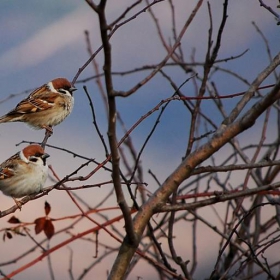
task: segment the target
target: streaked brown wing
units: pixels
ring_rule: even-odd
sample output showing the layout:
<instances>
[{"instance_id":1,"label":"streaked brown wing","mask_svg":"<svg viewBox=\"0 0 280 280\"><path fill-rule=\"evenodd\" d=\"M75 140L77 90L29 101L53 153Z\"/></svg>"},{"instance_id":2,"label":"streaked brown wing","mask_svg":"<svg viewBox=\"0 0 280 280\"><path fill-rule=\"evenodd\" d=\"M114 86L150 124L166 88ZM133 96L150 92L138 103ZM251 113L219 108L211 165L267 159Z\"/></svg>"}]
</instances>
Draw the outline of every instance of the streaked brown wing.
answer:
<instances>
[{"instance_id":1,"label":"streaked brown wing","mask_svg":"<svg viewBox=\"0 0 280 280\"><path fill-rule=\"evenodd\" d=\"M48 89L46 84L45 84L40 87L36 89L32 92L31 92L27 98L25 99L32 99L37 98L37 96L43 93Z\"/></svg>"},{"instance_id":2,"label":"streaked brown wing","mask_svg":"<svg viewBox=\"0 0 280 280\"><path fill-rule=\"evenodd\" d=\"M0 165L0 180L3 180L11 177L14 176L14 172L13 170L15 167L16 163L17 162L13 161L19 159L19 153L18 153L14 155Z\"/></svg>"},{"instance_id":3,"label":"streaked brown wing","mask_svg":"<svg viewBox=\"0 0 280 280\"><path fill-rule=\"evenodd\" d=\"M0 180L4 180L5 179L10 178L15 175L14 174L13 170L8 168L8 167L4 168L0 168Z\"/></svg>"},{"instance_id":4,"label":"streaked brown wing","mask_svg":"<svg viewBox=\"0 0 280 280\"><path fill-rule=\"evenodd\" d=\"M34 113L39 111L43 111L53 107L54 106L54 102L57 97L57 93L47 93L47 95L45 91L46 90L42 91L37 90L36 92L32 92L35 94L32 94L27 98L21 101L16 107L16 108L9 112L8 115L21 114Z\"/></svg>"}]
</instances>

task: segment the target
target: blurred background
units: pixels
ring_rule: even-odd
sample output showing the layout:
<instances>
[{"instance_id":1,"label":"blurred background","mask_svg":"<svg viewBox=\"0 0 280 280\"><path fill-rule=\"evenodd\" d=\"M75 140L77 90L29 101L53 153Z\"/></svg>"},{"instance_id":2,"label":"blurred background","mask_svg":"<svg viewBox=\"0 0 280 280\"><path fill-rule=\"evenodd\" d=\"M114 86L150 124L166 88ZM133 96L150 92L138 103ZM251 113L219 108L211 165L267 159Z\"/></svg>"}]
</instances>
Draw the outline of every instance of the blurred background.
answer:
<instances>
[{"instance_id":1,"label":"blurred background","mask_svg":"<svg viewBox=\"0 0 280 280\"><path fill-rule=\"evenodd\" d=\"M57 77L65 77L71 80L89 57L84 31L88 30L93 52L101 45L98 18L85 2L72 0L26 1L15 1L1 0L0 8L0 115L5 114L11 109L33 89ZM246 1L230 1L228 18L218 59L224 59L239 55L248 50L241 58L224 62L221 66L236 72L250 83L270 63L264 42L252 23L255 22L267 38L273 56L279 51L280 33L273 16L254 0ZM78 89L75 93L75 106L71 115L60 125L54 128L54 133L47 143L53 146L66 149L83 156L102 162L105 158L105 152L93 125L89 102L83 88L86 84L94 105L98 125L107 143L107 115L101 95L94 79L84 83L83 80L96 74L91 63L80 75L75 85ZM152 138L149 142L141 158L143 167L144 181L148 184L147 189L152 193L157 187L154 180L147 172L150 168L161 183L174 170L184 155L187 144L190 115L176 100L168 108ZM112 70L116 72L132 70L145 65L155 65L165 57L166 51L162 46L153 21L147 11L120 28L112 37ZM159 74L129 98L120 98L116 104L127 129L162 100L172 96L174 90L168 81ZM204 62L208 36L209 22L207 3L205 2L182 39L182 48L187 61L193 60ZM48 201L52 206L51 217L56 218L76 214L78 210L64 191L53 190L48 196L30 202L14 215L24 222L31 222L40 216L44 216L44 201ZM34 131L20 122L0 125L1 162L23 148L26 144L16 145L23 141L42 141L45 131ZM85 244L77 241L52 254L52 261L57 279L68 279L71 251L75 252L73 258L75 275L79 275L86 265L87 261L94 257L95 247L85 251ZM86 161L61 150L49 147L47 151L50 155L49 162L62 179ZM18 236L0 243L0 263L6 262L28 249L32 243L27 243L25 237ZM225 73L220 73L214 78L219 86L219 94L224 95L245 91L248 87L245 83ZM170 8L166 0L153 7L165 37L172 39ZM131 135L135 149L139 151L158 115L154 114L142 122ZM124 76L118 75L114 76L114 86L116 90L125 91L134 86L152 70L147 70ZM94 188L79 190L78 194L93 207L111 191L113 185L105 185L100 188ZM17 275L14 279L49 279L47 259ZM179 31L196 4L183 0L177 0L175 4L176 24ZM123 0L117 2L108 0L107 15L109 23L116 19L132 2ZM210 1L213 21L213 37L215 38L222 16L223 0ZM92 275L98 275L100 279L105 279L107 271L111 268L114 256L110 256L101 263L87 279L91 279ZM211 253L202 249L200 256L202 267L197 273L197 277L204 277L209 274L204 274L212 264ZM165 70L179 86L192 75L171 67ZM8 266L1 266L0 270L7 274L40 254L40 249L35 254ZM154 279L152 269L143 270L139 264L131 274L131 279L136 279L139 275L145 279ZM215 106L204 101L206 110L218 125L223 119L220 114L215 115ZM106 172L100 171L85 183L94 184L110 179ZM13 199L0 194L0 211L13 206ZM241 136L240 140L249 143L259 135L261 128L256 127L245 137ZM184 242L192 242L188 238L191 229L185 228L181 235L176 236ZM187 83L182 89L185 95L193 96L193 84ZM88 174L96 165L91 163L79 172L80 176ZM80 232L92 225L84 220L73 232ZM229 113L237 101L229 99L223 102ZM116 198L112 195L106 203L106 207L117 207ZM95 59L102 73L103 55L101 51ZM207 246L214 236L201 234L201 240ZM7 222L10 216L0 219L0 229L10 226ZM100 237L100 242L112 242L111 238L104 233ZM226 157L226 149L217 156L217 163ZM272 137L276 133L271 123L268 134ZM146 6L144 2L136 10L131 12L129 17ZM62 241L62 236L51 241L51 246ZM119 139L125 134L119 125L118 135ZM203 73L202 67L197 67L193 70L199 74ZM275 83L274 78L270 76L265 83ZM79 186L80 182L72 182L69 187ZM122 214L119 210L114 210L110 215ZM57 227L62 228L66 223L61 222ZM189 253L182 250L186 259ZM46 186L50 186L52 181L48 180Z\"/></svg>"}]
</instances>

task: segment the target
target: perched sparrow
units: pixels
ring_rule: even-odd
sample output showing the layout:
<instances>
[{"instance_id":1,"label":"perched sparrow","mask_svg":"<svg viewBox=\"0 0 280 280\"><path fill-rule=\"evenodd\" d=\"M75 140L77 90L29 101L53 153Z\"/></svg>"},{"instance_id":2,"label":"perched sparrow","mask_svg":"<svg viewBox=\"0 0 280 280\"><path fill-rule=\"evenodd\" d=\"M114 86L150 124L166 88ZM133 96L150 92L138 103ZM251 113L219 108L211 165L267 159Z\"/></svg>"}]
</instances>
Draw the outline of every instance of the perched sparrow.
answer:
<instances>
[{"instance_id":1,"label":"perched sparrow","mask_svg":"<svg viewBox=\"0 0 280 280\"><path fill-rule=\"evenodd\" d=\"M24 122L36 129L46 129L52 131L51 127L57 125L63 121L71 112L73 108L74 103L74 99L72 93L76 90L67 79L63 78L58 78L51 81L46 84L35 90L25 99L18 103L16 107L5 115L0 118L0 123L11 122Z\"/></svg>"},{"instance_id":2,"label":"perched sparrow","mask_svg":"<svg viewBox=\"0 0 280 280\"><path fill-rule=\"evenodd\" d=\"M38 145L29 145L19 152L8 159L0 165L0 190L6 195L13 197L13 198L20 209L19 202L14 198L19 198L28 195L35 194L39 193L42 189L45 182L47 178L48 171L48 167L46 163L46 158L50 156L46 153L45 153L42 147Z\"/></svg>"}]
</instances>

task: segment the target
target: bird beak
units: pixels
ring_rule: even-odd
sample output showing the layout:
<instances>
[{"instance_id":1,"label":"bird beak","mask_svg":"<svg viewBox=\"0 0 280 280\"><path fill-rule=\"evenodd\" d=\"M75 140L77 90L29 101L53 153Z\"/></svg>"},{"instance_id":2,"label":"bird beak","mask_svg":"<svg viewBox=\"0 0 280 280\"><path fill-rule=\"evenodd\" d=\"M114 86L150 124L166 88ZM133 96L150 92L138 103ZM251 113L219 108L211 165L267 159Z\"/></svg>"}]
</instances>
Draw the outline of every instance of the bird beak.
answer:
<instances>
[{"instance_id":1,"label":"bird beak","mask_svg":"<svg viewBox=\"0 0 280 280\"><path fill-rule=\"evenodd\" d=\"M50 157L50 155L46 153L44 153L41 157L42 159L46 159L46 158Z\"/></svg>"},{"instance_id":2,"label":"bird beak","mask_svg":"<svg viewBox=\"0 0 280 280\"><path fill-rule=\"evenodd\" d=\"M71 93L77 90L78 89L72 86L69 90Z\"/></svg>"}]
</instances>

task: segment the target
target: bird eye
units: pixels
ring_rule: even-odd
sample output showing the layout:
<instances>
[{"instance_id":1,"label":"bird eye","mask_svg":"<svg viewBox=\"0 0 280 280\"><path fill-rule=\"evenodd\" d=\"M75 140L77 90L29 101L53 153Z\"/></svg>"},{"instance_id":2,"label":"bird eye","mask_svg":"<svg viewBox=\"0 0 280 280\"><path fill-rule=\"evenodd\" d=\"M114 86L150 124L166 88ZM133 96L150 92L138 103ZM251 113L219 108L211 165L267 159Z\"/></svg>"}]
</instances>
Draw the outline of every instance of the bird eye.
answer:
<instances>
[{"instance_id":1,"label":"bird eye","mask_svg":"<svg viewBox=\"0 0 280 280\"><path fill-rule=\"evenodd\" d=\"M37 162L38 160L38 158L36 157L30 157L29 161L30 160L32 162Z\"/></svg>"},{"instance_id":2,"label":"bird eye","mask_svg":"<svg viewBox=\"0 0 280 280\"><path fill-rule=\"evenodd\" d=\"M35 157L40 157L44 154L40 153L37 153L36 152Z\"/></svg>"},{"instance_id":3,"label":"bird eye","mask_svg":"<svg viewBox=\"0 0 280 280\"><path fill-rule=\"evenodd\" d=\"M68 92L64 89L58 89L58 93L59 92L63 94L66 94Z\"/></svg>"}]
</instances>

